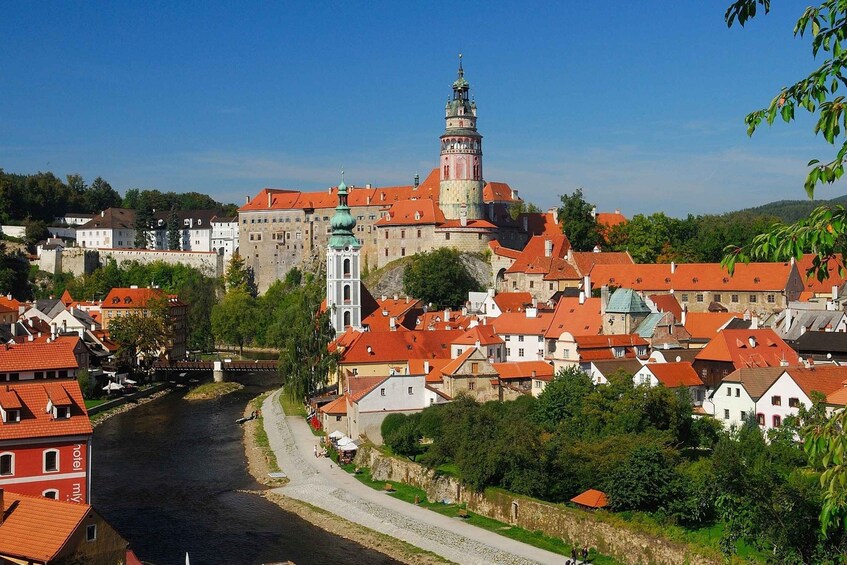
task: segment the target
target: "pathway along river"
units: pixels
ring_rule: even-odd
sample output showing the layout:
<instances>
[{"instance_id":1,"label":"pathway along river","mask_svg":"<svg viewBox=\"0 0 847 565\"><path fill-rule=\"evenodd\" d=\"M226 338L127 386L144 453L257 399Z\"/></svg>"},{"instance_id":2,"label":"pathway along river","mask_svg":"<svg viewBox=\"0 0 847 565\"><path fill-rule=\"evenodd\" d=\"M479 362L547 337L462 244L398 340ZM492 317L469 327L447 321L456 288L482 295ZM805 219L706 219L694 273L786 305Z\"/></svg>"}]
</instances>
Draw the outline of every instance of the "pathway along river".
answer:
<instances>
[{"instance_id":1,"label":"pathway along river","mask_svg":"<svg viewBox=\"0 0 847 565\"><path fill-rule=\"evenodd\" d=\"M272 387L258 376L240 379L245 389L214 400L188 402L182 398L184 392L177 391L109 419L95 429L93 444L93 505L125 537L142 560L159 565L183 563L186 550L195 564L255 564L290 560L299 565L315 563L354 564L364 563L387 564L396 562L384 555L322 530L255 494L239 491L264 489L247 473L241 427L235 424L250 399Z\"/></svg>"}]
</instances>

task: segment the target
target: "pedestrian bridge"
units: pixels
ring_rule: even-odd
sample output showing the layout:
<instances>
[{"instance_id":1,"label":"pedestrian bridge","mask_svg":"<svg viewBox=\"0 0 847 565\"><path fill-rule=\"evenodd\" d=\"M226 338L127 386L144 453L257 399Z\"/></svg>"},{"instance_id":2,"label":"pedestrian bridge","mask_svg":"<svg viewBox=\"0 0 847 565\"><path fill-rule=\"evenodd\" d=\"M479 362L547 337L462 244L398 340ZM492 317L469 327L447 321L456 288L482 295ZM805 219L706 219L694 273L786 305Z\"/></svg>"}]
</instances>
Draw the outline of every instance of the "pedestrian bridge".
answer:
<instances>
[{"instance_id":1,"label":"pedestrian bridge","mask_svg":"<svg viewBox=\"0 0 847 565\"><path fill-rule=\"evenodd\" d=\"M228 373L254 373L258 372L273 373L278 372L278 361L272 360L235 361L228 360L204 361L158 361L153 364L153 369L159 374L169 374L175 376L188 376L212 373L216 381L222 381Z\"/></svg>"}]
</instances>

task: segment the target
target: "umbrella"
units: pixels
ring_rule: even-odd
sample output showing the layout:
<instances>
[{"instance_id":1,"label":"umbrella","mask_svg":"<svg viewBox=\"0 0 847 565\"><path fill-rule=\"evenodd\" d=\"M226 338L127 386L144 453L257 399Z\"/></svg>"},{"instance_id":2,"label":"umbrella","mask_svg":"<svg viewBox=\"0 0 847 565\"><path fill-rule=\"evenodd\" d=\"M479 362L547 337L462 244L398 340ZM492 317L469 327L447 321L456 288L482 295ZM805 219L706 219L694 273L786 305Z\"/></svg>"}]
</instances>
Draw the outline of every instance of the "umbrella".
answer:
<instances>
[{"instance_id":1,"label":"umbrella","mask_svg":"<svg viewBox=\"0 0 847 565\"><path fill-rule=\"evenodd\" d=\"M112 382L111 382L104 387L103 386L103 390L110 391L117 390L121 390L125 387L124 386L120 384Z\"/></svg>"},{"instance_id":2,"label":"umbrella","mask_svg":"<svg viewBox=\"0 0 847 565\"><path fill-rule=\"evenodd\" d=\"M133 385L137 384L137 382L131 379L127 379L129 378L123 380L124 385L125 384L129 384Z\"/></svg>"},{"instance_id":3,"label":"umbrella","mask_svg":"<svg viewBox=\"0 0 847 565\"><path fill-rule=\"evenodd\" d=\"M337 444L339 447L347 445L353 443L353 440L352 440L348 437L345 436L338 440Z\"/></svg>"},{"instance_id":4,"label":"umbrella","mask_svg":"<svg viewBox=\"0 0 847 565\"><path fill-rule=\"evenodd\" d=\"M345 435L343 432L336 430L329 434L330 439L339 439L345 437Z\"/></svg>"},{"instance_id":5,"label":"umbrella","mask_svg":"<svg viewBox=\"0 0 847 565\"><path fill-rule=\"evenodd\" d=\"M347 452L348 451L355 451L359 448L352 442L349 443L343 446L339 446L338 450Z\"/></svg>"}]
</instances>

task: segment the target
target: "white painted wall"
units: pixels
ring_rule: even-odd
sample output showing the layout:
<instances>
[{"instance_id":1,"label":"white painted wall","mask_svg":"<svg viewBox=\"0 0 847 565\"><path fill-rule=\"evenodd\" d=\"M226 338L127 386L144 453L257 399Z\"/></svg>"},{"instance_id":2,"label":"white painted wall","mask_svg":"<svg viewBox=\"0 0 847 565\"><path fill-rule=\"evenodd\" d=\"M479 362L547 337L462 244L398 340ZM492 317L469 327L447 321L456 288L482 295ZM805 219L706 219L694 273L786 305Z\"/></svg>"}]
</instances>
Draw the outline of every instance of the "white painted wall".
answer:
<instances>
[{"instance_id":1,"label":"white painted wall","mask_svg":"<svg viewBox=\"0 0 847 565\"><path fill-rule=\"evenodd\" d=\"M755 414L756 410L756 404L741 383L729 382L722 382L712 396L711 400L714 407L714 417L728 429L733 426L739 426L743 423L741 413L750 414Z\"/></svg>"},{"instance_id":2,"label":"white painted wall","mask_svg":"<svg viewBox=\"0 0 847 565\"><path fill-rule=\"evenodd\" d=\"M544 351L545 347L543 335L511 334L499 334L505 343L505 361L510 362L531 361L544 360L545 356Z\"/></svg>"},{"instance_id":3,"label":"white painted wall","mask_svg":"<svg viewBox=\"0 0 847 565\"><path fill-rule=\"evenodd\" d=\"M787 372L784 372L762 396L756 404L756 413L764 415L764 425L762 429L767 430L775 427L773 417L778 415L781 423L788 416L797 416L799 405L803 405L807 408L811 408L812 402ZM775 397L779 397L779 405L774 404ZM795 406L790 406L793 402Z\"/></svg>"}]
</instances>

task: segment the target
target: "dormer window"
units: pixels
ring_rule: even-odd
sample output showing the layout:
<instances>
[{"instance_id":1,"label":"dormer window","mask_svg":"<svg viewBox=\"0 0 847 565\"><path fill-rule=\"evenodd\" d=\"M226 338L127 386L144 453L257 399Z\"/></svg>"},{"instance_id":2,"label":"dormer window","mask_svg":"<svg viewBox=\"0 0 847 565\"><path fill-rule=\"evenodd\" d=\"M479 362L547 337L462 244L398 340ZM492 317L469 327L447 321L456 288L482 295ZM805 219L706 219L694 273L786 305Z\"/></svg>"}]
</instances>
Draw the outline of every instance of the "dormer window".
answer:
<instances>
[{"instance_id":1,"label":"dormer window","mask_svg":"<svg viewBox=\"0 0 847 565\"><path fill-rule=\"evenodd\" d=\"M3 417L3 423L16 423L20 422L20 409L9 409L2 411Z\"/></svg>"},{"instance_id":2,"label":"dormer window","mask_svg":"<svg viewBox=\"0 0 847 565\"><path fill-rule=\"evenodd\" d=\"M132 298L128 296L124 298L124 303L128 304L132 303Z\"/></svg>"},{"instance_id":3,"label":"dormer window","mask_svg":"<svg viewBox=\"0 0 847 565\"><path fill-rule=\"evenodd\" d=\"M114 304L116 304L120 302L120 298L118 297L113 297L112 302Z\"/></svg>"},{"instance_id":4,"label":"dormer window","mask_svg":"<svg viewBox=\"0 0 847 565\"><path fill-rule=\"evenodd\" d=\"M70 407L68 406L54 406L53 411L53 415L55 419L66 419L70 418L71 414Z\"/></svg>"}]
</instances>

